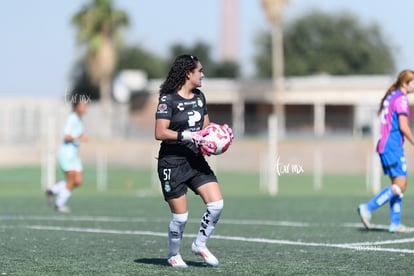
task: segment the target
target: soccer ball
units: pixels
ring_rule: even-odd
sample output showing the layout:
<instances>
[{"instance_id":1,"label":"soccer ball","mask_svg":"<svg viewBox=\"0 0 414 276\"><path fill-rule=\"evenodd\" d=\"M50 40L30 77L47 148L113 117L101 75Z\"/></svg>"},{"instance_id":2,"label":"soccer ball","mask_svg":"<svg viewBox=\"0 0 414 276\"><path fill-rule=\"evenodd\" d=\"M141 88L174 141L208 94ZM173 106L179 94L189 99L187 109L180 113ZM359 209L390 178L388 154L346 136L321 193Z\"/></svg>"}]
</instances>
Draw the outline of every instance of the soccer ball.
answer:
<instances>
[{"instance_id":1,"label":"soccer ball","mask_svg":"<svg viewBox=\"0 0 414 276\"><path fill-rule=\"evenodd\" d=\"M219 155L225 152L229 147L231 143L231 138L230 134L227 130L227 128L221 125L215 123L211 123L205 128L209 130L209 134L204 137L204 141L211 146L212 144L215 149L213 153L211 154L215 155Z\"/></svg>"}]
</instances>

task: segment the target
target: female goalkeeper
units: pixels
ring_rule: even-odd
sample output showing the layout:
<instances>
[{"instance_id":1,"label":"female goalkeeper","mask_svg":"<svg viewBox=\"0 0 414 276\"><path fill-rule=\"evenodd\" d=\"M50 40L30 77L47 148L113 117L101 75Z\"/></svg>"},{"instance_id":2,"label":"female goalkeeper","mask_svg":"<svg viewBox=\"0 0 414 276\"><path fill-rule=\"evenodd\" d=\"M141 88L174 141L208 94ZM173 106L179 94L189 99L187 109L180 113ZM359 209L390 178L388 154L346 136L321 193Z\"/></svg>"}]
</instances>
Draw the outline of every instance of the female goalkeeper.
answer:
<instances>
[{"instance_id":1,"label":"female goalkeeper","mask_svg":"<svg viewBox=\"0 0 414 276\"><path fill-rule=\"evenodd\" d=\"M414 92L414 71L410 70L404 70L399 75L397 80L391 85L382 99L378 113L379 113L381 122L380 131L380 138L377 145L377 149L382 165L384 173L390 177L391 185L386 187L367 203L359 205L358 210L359 215L364 225L367 229L371 229L371 213L376 209L390 201L390 209L391 223L389 228L389 232L406 232L406 227L400 223L401 219L402 200L407 184L407 166L404 153L403 144L405 138L414 146L414 137L409 126L410 111L407 94Z\"/></svg>"},{"instance_id":2,"label":"female goalkeeper","mask_svg":"<svg viewBox=\"0 0 414 276\"><path fill-rule=\"evenodd\" d=\"M203 155L212 153L213 149L203 145L203 137L209 132L204 129L209 123L204 94L196 88L201 87L201 83L204 76L202 66L197 57L188 55L182 55L177 57L171 67L166 79L160 87L159 101L156 113L155 132L155 138L162 141L160 147L158 159L158 173L164 198L168 203L172 216L168 229L169 249L168 262L171 266L182 268L187 267L180 254L180 247L185 226L188 218L187 193L188 188L200 195L206 206L206 210L201 220L201 224L198 234L191 247L193 253L202 257L210 266L217 266L219 262L206 246L207 240L213 232L223 210L223 197L215 175L207 163ZM231 128L226 126L231 134Z\"/></svg>"}]
</instances>

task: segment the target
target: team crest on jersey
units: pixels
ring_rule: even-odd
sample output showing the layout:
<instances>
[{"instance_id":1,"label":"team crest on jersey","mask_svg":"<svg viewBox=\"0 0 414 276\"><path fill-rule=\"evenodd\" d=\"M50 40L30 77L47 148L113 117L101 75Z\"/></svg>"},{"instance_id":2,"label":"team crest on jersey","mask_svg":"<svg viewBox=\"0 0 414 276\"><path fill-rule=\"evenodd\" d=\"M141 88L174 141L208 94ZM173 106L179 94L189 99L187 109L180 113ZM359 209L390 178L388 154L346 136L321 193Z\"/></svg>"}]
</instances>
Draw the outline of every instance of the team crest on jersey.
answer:
<instances>
[{"instance_id":1,"label":"team crest on jersey","mask_svg":"<svg viewBox=\"0 0 414 276\"><path fill-rule=\"evenodd\" d=\"M197 104L199 107L203 107L203 103L201 99L202 98L197 98Z\"/></svg>"},{"instance_id":2,"label":"team crest on jersey","mask_svg":"<svg viewBox=\"0 0 414 276\"><path fill-rule=\"evenodd\" d=\"M169 185L169 181L168 181L166 182L165 183L164 188L165 192L170 192L171 190L171 186Z\"/></svg>"},{"instance_id":3,"label":"team crest on jersey","mask_svg":"<svg viewBox=\"0 0 414 276\"><path fill-rule=\"evenodd\" d=\"M162 103L158 105L158 113L166 113L167 108L167 104Z\"/></svg>"}]
</instances>

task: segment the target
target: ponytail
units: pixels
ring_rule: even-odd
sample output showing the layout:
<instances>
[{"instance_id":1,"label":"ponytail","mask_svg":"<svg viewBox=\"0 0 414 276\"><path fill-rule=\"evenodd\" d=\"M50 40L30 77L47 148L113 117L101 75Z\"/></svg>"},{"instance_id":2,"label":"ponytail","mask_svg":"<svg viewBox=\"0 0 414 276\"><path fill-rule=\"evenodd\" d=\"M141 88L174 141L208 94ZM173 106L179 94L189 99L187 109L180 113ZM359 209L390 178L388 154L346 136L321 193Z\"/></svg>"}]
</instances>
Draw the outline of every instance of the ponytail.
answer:
<instances>
[{"instance_id":1,"label":"ponytail","mask_svg":"<svg viewBox=\"0 0 414 276\"><path fill-rule=\"evenodd\" d=\"M394 82L388 89L385 94L381 100L377 114L380 115L382 111L384 102L387 97L395 90L398 88L397 82Z\"/></svg>"},{"instance_id":2,"label":"ponytail","mask_svg":"<svg viewBox=\"0 0 414 276\"><path fill-rule=\"evenodd\" d=\"M385 99L394 91L401 88L404 84L407 84L414 79L414 71L410 70L407 69L400 72L396 81L390 86L381 100L380 107L379 105L378 115L380 115L384 104Z\"/></svg>"}]
</instances>

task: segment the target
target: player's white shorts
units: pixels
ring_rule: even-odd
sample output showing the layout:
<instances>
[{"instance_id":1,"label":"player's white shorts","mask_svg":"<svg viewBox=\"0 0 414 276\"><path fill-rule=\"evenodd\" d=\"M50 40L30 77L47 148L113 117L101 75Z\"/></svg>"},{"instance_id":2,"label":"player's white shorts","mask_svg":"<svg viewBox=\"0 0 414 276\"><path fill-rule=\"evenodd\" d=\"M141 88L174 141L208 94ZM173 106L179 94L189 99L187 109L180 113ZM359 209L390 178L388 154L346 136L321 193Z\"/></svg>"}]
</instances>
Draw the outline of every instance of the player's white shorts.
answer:
<instances>
[{"instance_id":1,"label":"player's white shorts","mask_svg":"<svg viewBox=\"0 0 414 276\"><path fill-rule=\"evenodd\" d=\"M58 152L57 158L60 166L63 171L66 172L71 171L75 171L82 172L83 168L82 163L77 153L61 148Z\"/></svg>"}]
</instances>

